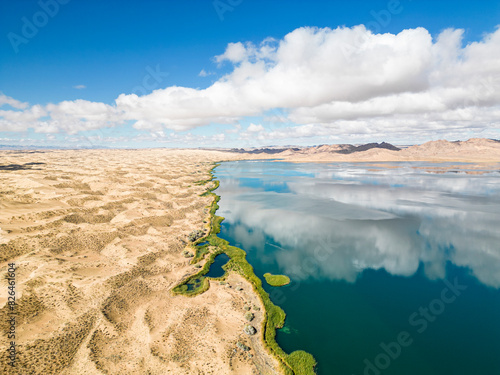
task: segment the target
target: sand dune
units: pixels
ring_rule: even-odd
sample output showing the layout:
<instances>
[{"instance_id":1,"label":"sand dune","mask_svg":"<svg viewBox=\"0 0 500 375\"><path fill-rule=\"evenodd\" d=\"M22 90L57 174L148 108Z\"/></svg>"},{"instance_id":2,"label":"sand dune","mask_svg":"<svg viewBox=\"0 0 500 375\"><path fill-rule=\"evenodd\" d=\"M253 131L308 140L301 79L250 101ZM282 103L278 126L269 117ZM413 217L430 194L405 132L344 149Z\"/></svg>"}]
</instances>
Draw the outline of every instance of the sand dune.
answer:
<instances>
[{"instance_id":1,"label":"sand dune","mask_svg":"<svg viewBox=\"0 0 500 375\"><path fill-rule=\"evenodd\" d=\"M262 346L261 331L251 338L243 333L245 306L255 306L256 328L262 323L263 308L248 282L234 273L227 282L232 288L213 281L208 291L194 298L173 295L170 289L197 270L183 254L191 231L207 229L209 197L200 196L207 188L194 182L208 179L212 162L222 160L279 158L297 162L320 161L376 162L381 161L466 161L500 163L500 141L473 139L465 142L435 141L397 151L388 146L355 148L344 145L332 145L284 151L278 154L235 153L193 150L98 150L25 152L15 151L0 151L0 272L5 276L8 262L15 262L18 269L16 279L17 312L16 341L18 352L16 368L9 367L6 350L0 354L0 372L7 374L263 374L278 374L277 361ZM4 332L8 331L7 282L3 276L0 281L0 328ZM236 346L239 341L251 347L251 352L244 352ZM2 334L0 345L6 348L9 340Z\"/></svg>"},{"instance_id":2,"label":"sand dune","mask_svg":"<svg viewBox=\"0 0 500 375\"><path fill-rule=\"evenodd\" d=\"M8 262L14 261L18 268L16 282L18 320L16 330L17 368L7 365L7 351L0 353L0 372L4 374L241 374L275 374L277 362L263 348L259 335L251 338L243 333L245 306L259 306L260 302L245 279L232 274L227 282L232 288L213 281L208 291L194 298L173 295L170 290L183 278L197 271L183 255L189 232L206 227L210 197L199 197L207 188L193 183L207 178L213 161L244 157L216 152L161 150L84 150L80 151L46 151L37 154L5 151L0 153L0 164L7 166L0 171L0 272L5 276ZM7 282L2 276L0 283L0 325L3 333L7 330ZM236 347L238 340L252 348L248 353ZM262 306L256 312L256 327L262 320ZM0 345L6 349L8 340L2 334Z\"/></svg>"}]
</instances>

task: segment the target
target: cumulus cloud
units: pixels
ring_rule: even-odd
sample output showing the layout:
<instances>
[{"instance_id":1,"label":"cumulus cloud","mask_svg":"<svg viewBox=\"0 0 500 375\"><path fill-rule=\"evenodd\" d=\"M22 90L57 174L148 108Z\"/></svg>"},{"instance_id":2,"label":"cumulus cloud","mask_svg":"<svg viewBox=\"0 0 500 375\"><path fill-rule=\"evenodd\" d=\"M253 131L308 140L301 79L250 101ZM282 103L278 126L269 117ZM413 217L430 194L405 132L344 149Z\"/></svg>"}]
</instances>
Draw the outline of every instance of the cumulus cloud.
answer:
<instances>
[{"instance_id":1,"label":"cumulus cloud","mask_svg":"<svg viewBox=\"0 0 500 375\"><path fill-rule=\"evenodd\" d=\"M247 140L257 140L264 141L265 139L264 135L266 134L265 128L260 124L256 124L252 123L246 128L246 130L240 132L239 137L240 139Z\"/></svg>"},{"instance_id":2,"label":"cumulus cloud","mask_svg":"<svg viewBox=\"0 0 500 375\"><path fill-rule=\"evenodd\" d=\"M137 129L156 131L166 128L177 131L184 131L211 124L237 124L243 117L265 115L268 111L277 108L286 112L286 120L296 127L266 132L262 129L253 133L272 138L322 136L341 136L345 134L383 135L391 134L398 137L418 133L452 135L465 134L471 131L491 133L491 129L498 129L498 117L500 110L500 28L479 41L463 46L463 30L452 29L444 30L435 39L423 28L404 30L397 34L374 34L362 25L350 28L340 27L335 29L306 27L296 29L280 40L267 39L258 44L238 42L229 44L223 54L215 57L215 63L232 65L230 72L205 89L173 86L153 91L148 95L121 94L112 105L82 101L65 102L45 106L40 112L41 118L34 118L33 110L9 97L9 102L29 113L17 122L16 115L3 112L0 127L4 130L32 127L41 131L62 131L69 132L115 125L125 121L132 121ZM203 69L200 76L209 74Z\"/></svg>"},{"instance_id":3,"label":"cumulus cloud","mask_svg":"<svg viewBox=\"0 0 500 375\"><path fill-rule=\"evenodd\" d=\"M248 49L240 42L236 43L229 43L224 54L215 57L215 60L219 63L223 62L223 61L227 60L233 63L238 63L243 61L247 59L252 46L252 44L248 45Z\"/></svg>"},{"instance_id":4,"label":"cumulus cloud","mask_svg":"<svg viewBox=\"0 0 500 375\"><path fill-rule=\"evenodd\" d=\"M24 131L31 128L40 133L63 133L74 134L81 131L93 130L117 125L123 123L123 117L117 108L100 102L92 102L84 100L77 100L73 101L64 101L57 104L50 103L44 106L38 105L34 105L22 111L8 110L0 110L0 131Z\"/></svg>"},{"instance_id":5,"label":"cumulus cloud","mask_svg":"<svg viewBox=\"0 0 500 375\"><path fill-rule=\"evenodd\" d=\"M93 130L115 125L122 122L122 117L118 110L114 107L100 102L92 102L84 100L77 100L73 101L66 101L56 104L49 104L45 107L50 114L51 121L49 123L57 131L63 131L67 133L75 133L79 131Z\"/></svg>"},{"instance_id":6,"label":"cumulus cloud","mask_svg":"<svg viewBox=\"0 0 500 375\"><path fill-rule=\"evenodd\" d=\"M14 108L19 109L24 109L28 107L28 103L24 103L7 96L1 93L0 94L0 107L5 106L3 105L8 105Z\"/></svg>"},{"instance_id":7,"label":"cumulus cloud","mask_svg":"<svg viewBox=\"0 0 500 375\"><path fill-rule=\"evenodd\" d=\"M39 105L35 105L30 107L23 110L0 110L0 131L23 131L31 127L33 128L35 123L39 129L41 125L40 119L47 115L47 111L43 107ZM20 108L27 107L27 105L20 106L16 100L13 104Z\"/></svg>"}]
</instances>

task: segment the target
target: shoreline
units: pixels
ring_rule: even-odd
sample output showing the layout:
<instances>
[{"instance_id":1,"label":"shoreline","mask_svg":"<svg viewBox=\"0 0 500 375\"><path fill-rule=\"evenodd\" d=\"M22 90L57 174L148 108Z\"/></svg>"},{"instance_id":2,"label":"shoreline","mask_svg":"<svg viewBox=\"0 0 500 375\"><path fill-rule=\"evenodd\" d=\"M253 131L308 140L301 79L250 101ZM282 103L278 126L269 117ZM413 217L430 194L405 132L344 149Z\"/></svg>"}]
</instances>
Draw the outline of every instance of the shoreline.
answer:
<instances>
[{"instance_id":1,"label":"shoreline","mask_svg":"<svg viewBox=\"0 0 500 375\"><path fill-rule=\"evenodd\" d=\"M289 375L316 375L314 369L317 363L311 354L301 350L295 351L289 354L285 353L275 340L276 330L283 327L286 315L283 309L272 302L267 292L263 289L261 280L255 274L252 267L246 259L246 252L242 249L230 245L229 242L217 236L220 231L220 225L224 218L215 214L221 197L213 192L219 187L220 181L215 179L214 171L222 161L215 163L209 171L211 178L200 182L206 184L215 181L215 185L202 194L214 197L210 207L210 227L208 235L196 240L193 245L206 241L218 248L209 257L200 271L188 277L172 289L173 293L193 297L202 293L209 289L209 281L205 277L201 287L193 292L182 288L189 280L201 277L207 273L216 256L222 253L228 255L230 259L224 267L226 273L220 278L213 280L222 280L229 276L229 271L233 271L243 277L251 284L252 288L264 307L264 318L262 324L262 339L264 347L273 357L277 359L284 374Z\"/></svg>"},{"instance_id":2,"label":"shoreline","mask_svg":"<svg viewBox=\"0 0 500 375\"><path fill-rule=\"evenodd\" d=\"M228 154L187 151L125 151L113 152L88 150L80 152L47 152L43 154L3 155L2 163L13 168L2 170L2 208L0 218L0 246L3 251L2 273L7 271L7 262L16 262L16 308L19 313L16 328L17 365L20 373L36 372L69 374L126 373L205 373L250 375L254 373L282 374L278 360L265 349L260 334L248 336L243 332L247 307L254 308L254 325L259 332L265 309L249 282L232 271L226 286L211 282L210 289L196 298L174 297L170 290L183 278L199 271L183 253L192 231L206 230L210 224L208 211L213 201L211 196L200 197L213 182L206 186L196 185L197 181L210 178L209 172L215 161L233 159ZM2 322L7 322L6 293L0 293ZM7 356L1 355L0 368L7 370ZM256 350L249 352L237 346L239 341ZM3 291L7 291L6 279L0 285ZM0 342L4 348L6 336Z\"/></svg>"}]
</instances>

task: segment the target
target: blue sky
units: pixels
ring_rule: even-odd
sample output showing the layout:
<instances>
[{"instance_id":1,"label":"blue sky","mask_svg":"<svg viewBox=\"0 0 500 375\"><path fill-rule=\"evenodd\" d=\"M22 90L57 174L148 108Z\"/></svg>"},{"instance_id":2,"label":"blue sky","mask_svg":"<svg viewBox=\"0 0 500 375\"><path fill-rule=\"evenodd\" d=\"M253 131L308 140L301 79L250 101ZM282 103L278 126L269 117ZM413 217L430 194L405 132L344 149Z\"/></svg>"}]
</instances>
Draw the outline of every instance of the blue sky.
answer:
<instances>
[{"instance_id":1,"label":"blue sky","mask_svg":"<svg viewBox=\"0 0 500 375\"><path fill-rule=\"evenodd\" d=\"M481 60L480 53L466 47L475 42L483 43L486 49L496 48L496 27L500 18L499 1L464 2L411 0L369 1L265 1L251 0L189 1L7 0L0 3L0 90L4 98L0 113L0 144L100 144L112 147L256 146L268 144L307 144L376 141L388 140L397 143L411 143L438 138L493 137L499 132L494 120L497 109L497 70L489 68L478 77L472 64ZM305 73L329 76L325 84L343 85L339 62L329 67L325 55L325 72L318 71L305 56L294 56L292 60L281 60L281 43L298 50L302 43L310 43L318 49L299 53L319 54L333 45L350 46L338 54L378 49L383 59L373 58L375 72L393 63L409 64L400 59L401 47L410 44L422 45L412 52L424 62L414 69L432 73L420 79L428 82L428 87L419 87L410 69L394 82L379 82L372 96L327 94L322 87L308 87ZM459 105L443 100L442 117L436 116L435 97L444 90L457 92L460 86L450 81L435 80L448 68L426 58L427 51L447 50L447 43L436 43L445 29L461 30L454 48L460 51L448 65L463 75L469 92L492 92L486 97L476 95L473 100ZM280 97L275 72L291 65L295 66L279 78L286 82L295 80L294 71L301 70L300 79L289 89L311 92L302 100L284 97L274 105L257 104L245 106L254 100L236 75L241 73L256 87L255 96L265 88ZM401 108L401 96L416 93L423 95L403 101L426 101L428 105L406 110L397 116L389 109L383 113L366 112L366 106L381 102ZM360 65L359 75L368 74L366 84L345 87L343 91L372 92L373 75ZM184 87L183 97L192 94L189 105L172 98L172 87ZM230 103L242 111L221 109L231 100L217 95L240 95L241 102ZM230 81L230 90L203 92L221 80ZM197 113L196 104L201 96L216 107ZM467 122L478 108L485 109L482 124ZM360 37L353 45L351 36L333 31L344 26ZM274 56L251 52L265 45L274 50ZM430 36L426 39L423 31L401 36L403 30L418 30L422 27ZM35 24L34 36L26 32L26 21ZM128 98L117 104L116 98L137 93L137 100ZM460 65L464 57L471 66L464 71ZM394 131L402 121L408 131ZM470 110L456 120L457 110ZM242 48L230 48L228 43L241 43ZM147 113L127 114L146 107ZM382 35L399 36L389 42ZM496 55L489 63L500 65ZM261 63L265 65L264 72L256 72ZM414 127L426 121L433 126ZM347 68L360 61L346 61ZM365 25L364 30L354 29L357 25ZM323 38L316 46L312 39ZM351 38L350 45L341 38ZM311 76L312 83L319 78ZM306 27L305 34L298 31Z\"/></svg>"}]
</instances>

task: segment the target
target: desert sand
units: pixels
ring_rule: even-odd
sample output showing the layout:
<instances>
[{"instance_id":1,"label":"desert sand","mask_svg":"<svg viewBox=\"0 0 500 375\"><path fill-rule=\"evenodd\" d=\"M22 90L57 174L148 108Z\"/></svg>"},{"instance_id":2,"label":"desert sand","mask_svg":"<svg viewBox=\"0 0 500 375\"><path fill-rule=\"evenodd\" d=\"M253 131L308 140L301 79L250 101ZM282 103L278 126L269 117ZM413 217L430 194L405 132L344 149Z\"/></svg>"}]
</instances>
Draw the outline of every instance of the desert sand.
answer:
<instances>
[{"instance_id":1,"label":"desert sand","mask_svg":"<svg viewBox=\"0 0 500 375\"><path fill-rule=\"evenodd\" d=\"M175 296L170 290L198 270L183 253L190 246L188 235L195 230L208 230L210 196L200 196L208 187L194 182L208 179L214 161L246 159L279 159L295 162L330 162L435 161L476 162L479 169L486 165L489 170L497 168L500 161L500 141L473 139L465 142L435 141L397 151L377 148L348 154L338 153L339 146L324 146L285 151L278 154L247 154L202 150L88 150L0 151L0 320L0 329L8 332L7 276L8 263L15 262L17 269L16 276L17 320L16 325L17 367L8 366L8 353L3 349L0 355L0 373L9 374L279 374L278 363L264 347L262 337L263 305L247 280L236 274L230 274L226 285L211 280L209 290L195 297ZM243 331L246 322L244 316L249 307L255 315L254 326L258 328L257 336L248 336ZM7 349L9 341L4 333L0 338L0 346ZM248 352L237 346L238 341L250 347Z\"/></svg>"},{"instance_id":2,"label":"desert sand","mask_svg":"<svg viewBox=\"0 0 500 375\"><path fill-rule=\"evenodd\" d=\"M15 261L17 310L16 341L17 349L16 368L9 367L6 349L1 351L0 373L5 374L271 374L279 373L276 360L263 348L262 334L263 306L248 282L239 275L231 274L224 285L212 280L208 291L196 297L174 296L170 290L184 278L198 271L183 254L190 231L207 229L208 209L212 198L200 196L207 188L193 183L208 178L212 162L244 157L240 155L204 151L158 150L96 150L54 151L4 151L0 153L0 289L0 324L3 333L8 330L7 284L5 277L8 263ZM259 329L256 336L248 336L243 331L246 311L250 306L255 315L253 325ZM2 334L0 346L7 349L9 340ZM237 347L238 340L252 349L246 352Z\"/></svg>"}]
</instances>

